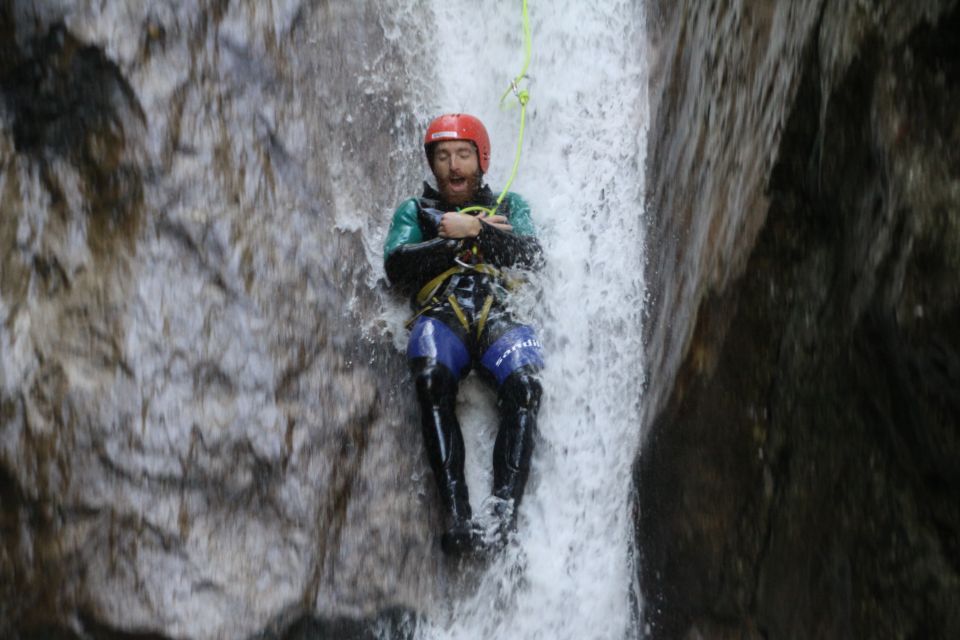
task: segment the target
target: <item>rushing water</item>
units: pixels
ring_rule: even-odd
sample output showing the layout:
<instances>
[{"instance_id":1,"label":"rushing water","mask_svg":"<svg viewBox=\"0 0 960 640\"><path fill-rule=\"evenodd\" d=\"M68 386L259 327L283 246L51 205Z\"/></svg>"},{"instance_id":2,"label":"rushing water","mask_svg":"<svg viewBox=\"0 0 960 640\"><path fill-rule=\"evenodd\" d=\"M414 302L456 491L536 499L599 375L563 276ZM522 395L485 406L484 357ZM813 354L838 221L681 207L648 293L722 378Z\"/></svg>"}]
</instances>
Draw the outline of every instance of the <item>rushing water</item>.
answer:
<instances>
[{"instance_id":1,"label":"rushing water","mask_svg":"<svg viewBox=\"0 0 960 640\"><path fill-rule=\"evenodd\" d=\"M531 480L521 511L518 543L488 569L452 588L449 598L423 613L417 638L619 638L634 635L640 602L633 588L634 567L629 472L639 441L639 407L642 383L641 336L644 303L642 202L647 115L641 3L618 1L591 3L568 1L530 4L533 37L529 113L520 171L513 188L530 201L546 247L548 264L538 300L520 303L541 326L548 354L539 442ZM422 123L438 112L467 111L482 118L491 132L494 154L489 181L496 192L509 175L519 127L519 109L499 109L497 101L522 64L521 2L504 0L481 4L467 0L434 0L432 10L436 27L419 52L436 83L416 107ZM468 479L476 508L489 488L489 462L495 421L490 406L491 394L478 383L465 384L460 404L468 450ZM415 60L412 73L424 73Z\"/></svg>"}]
</instances>

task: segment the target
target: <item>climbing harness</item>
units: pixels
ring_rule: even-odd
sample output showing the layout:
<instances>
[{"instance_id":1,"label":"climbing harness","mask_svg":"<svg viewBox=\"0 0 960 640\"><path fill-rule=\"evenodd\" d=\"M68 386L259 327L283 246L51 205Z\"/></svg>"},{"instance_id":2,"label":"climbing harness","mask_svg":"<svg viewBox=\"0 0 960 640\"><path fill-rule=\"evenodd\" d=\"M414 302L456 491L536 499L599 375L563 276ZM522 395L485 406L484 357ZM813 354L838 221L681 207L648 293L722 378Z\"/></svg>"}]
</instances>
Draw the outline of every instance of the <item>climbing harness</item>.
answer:
<instances>
[{"instance_id":1,"label":"climbing harness","mask_svg":"<svg viewBox=\"0 0 960 640\"><path fill-rule=\"evenodd\" d=\"M467 265L463 263L458 263L458 265L450 268L429 281L421 289L416 297L416 302L418 306L422 306L436 296L442 286L448 278L454 275L468 271L474 271L488 275L498 279L502 277L501 271L490 265L486 264Z\"/></svg>"},{"instance_id":2,"label":"climbing harness","mask_svg":"<svg viewBox=\"0 0 960 640\"><path fill-rule=\"evenodd\" d=\"M426 283L417 294L415 299L418 310L406 323L407 329L411 328L417 319L425 313L447 302L466 332L470 334L470 327L468 319L453 294L444 299L440 297L442 288L449 278L455 275L469 271L475 271L492 277L500 281L507 290L512 290L519 286L519 281L508 277L500 270L486 263L474 264L468 264L457 260L457 265L448 269ZM476 335L479 340L484 328L495 298L493 294L489 294L485 298L476 322Z\"/></svg>"}]
</instances>

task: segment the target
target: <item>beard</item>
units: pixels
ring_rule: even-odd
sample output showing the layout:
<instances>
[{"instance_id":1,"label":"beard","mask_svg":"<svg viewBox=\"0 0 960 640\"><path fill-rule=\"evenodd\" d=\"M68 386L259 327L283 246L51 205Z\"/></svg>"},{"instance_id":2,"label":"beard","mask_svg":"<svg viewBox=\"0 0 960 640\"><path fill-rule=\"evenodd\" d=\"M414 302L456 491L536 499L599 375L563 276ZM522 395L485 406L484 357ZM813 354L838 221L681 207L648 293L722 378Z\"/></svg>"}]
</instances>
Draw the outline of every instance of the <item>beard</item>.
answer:
<instances>
[{"instance_id":1,"label":"beard","mask_svg":"<svg viewBox=\"0 0 960 640\"><path fill-rule=\"evenodd\" d=\"M475 174L465 176L457 174L452 174L447 176L443 179L438 179L438 189L444 201L449 204L459 206L467 203L474 199L481 185L482 177L482 173L478 170Z\"/></svg>"}]
</instances>

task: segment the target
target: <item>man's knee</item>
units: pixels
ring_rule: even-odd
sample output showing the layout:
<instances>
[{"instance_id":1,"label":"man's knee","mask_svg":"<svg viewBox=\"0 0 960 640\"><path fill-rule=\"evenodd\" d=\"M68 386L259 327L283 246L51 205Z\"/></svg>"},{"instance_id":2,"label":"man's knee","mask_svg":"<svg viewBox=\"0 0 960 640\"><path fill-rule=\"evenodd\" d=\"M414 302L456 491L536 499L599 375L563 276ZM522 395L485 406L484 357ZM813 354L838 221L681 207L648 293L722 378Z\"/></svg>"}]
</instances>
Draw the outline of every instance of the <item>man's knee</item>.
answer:
<instances>
[{"instance_id":1,"label":"man's knee","mask_svg":"<svg viewBox=\"0 0 960 640\"><path fill-rule=\"evenodd\" d=\"M512 373L502 384L499 395L501 404L507 408L524 409L536 411L539 405L542 394L542 386L536 373L532 368L523 367Z\"/></svg>"},{"instance_id":2,"label":"man's knee","mask_svg":"<svg viewBox=\"0 0 960 640\"><path fill-rule=\"evenodd\" d=\"M412 373L414 378L417 395L421 400L437 401L456 395L457 382L455 377L448 367L432 359L423 359L412 363Z\"/></svg>"}]
</instances>

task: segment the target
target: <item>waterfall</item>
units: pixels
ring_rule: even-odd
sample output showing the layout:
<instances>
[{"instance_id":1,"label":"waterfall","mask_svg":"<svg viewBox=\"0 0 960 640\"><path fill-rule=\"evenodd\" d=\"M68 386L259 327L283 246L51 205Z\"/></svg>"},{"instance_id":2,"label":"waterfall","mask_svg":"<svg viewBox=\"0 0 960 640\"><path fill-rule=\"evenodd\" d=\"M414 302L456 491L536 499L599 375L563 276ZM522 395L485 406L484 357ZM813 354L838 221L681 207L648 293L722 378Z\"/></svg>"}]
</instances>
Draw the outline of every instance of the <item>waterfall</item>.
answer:
<instances>
[{"instance_id":1,"label":"waterfall","mask_svg":"<svg viewBox=\"0 0 960 640\"><path fill-rule=\"evenodd\" d=\"M454 584L446 597L422 613L417 638L621 638L635 634L639 598L634 594L630 468L639 443L639 407L643 377L641 338L644 299L643 262L643 200L647 113L642 7L636 1L529 3L533 36L529 114L519 174L512 188L530 201L549 262L537 301L520 301L539 325L548 355L543 379L545 395L531 481L520 514L518 543L479 575ZM494 150L488 182L497 193L509 175L519 127L519 109L501 110L497 102L522 63L521 2L504 0L481 4L465 0L436 0L432 3L433 28L409 66L413 84L433 78L415 108L420 123L441 112L462 111L476 115L488 125ZM491 392L469 377L462 390L459 408L468 450L468 479L475 508L490 490L489 463L495 429Z\"/></svg>"}]
</instances>

